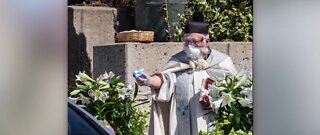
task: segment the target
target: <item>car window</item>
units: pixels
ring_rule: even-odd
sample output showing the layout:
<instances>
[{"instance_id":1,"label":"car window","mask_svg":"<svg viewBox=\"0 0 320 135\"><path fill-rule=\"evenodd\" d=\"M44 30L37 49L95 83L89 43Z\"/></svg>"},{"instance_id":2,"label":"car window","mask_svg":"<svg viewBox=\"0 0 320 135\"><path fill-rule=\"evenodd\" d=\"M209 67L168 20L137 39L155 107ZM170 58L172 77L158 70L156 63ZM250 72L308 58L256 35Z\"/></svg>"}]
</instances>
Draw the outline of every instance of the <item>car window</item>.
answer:
<instances>
[{"instance_id":1,"label":"car window","mask_svg":"<svg viewBox=\"0 0 320 135\"><path fill-rule=\"evenodd\" d=\"M72 109L68 107L68 135L99 135L99 134L95 128L91 125L76 112Z\"/></svg>"}]
</instances>

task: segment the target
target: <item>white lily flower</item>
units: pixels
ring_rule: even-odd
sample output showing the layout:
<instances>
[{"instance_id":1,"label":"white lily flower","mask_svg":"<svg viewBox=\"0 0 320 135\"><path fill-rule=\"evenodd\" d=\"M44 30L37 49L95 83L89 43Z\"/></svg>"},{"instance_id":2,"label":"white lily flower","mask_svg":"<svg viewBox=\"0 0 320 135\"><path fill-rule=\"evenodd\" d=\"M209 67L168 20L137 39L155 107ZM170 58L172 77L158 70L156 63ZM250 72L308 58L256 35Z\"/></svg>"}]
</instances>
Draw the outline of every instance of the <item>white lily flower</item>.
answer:
<instances>
[{"instance_id":1,"label":"white lily flower","mask_svg":"<svg viewBox=\"0 0 320 135\"><path fill-rule=\"evenodd\" d=\"M251 100L253 100L253 98L252 89L248 88L246 88L239 93L246 95L247 98Z\"/></svg>"},{"instance_id":2,"label":"white lily flower","mask_svg":"<svg viewBox=\"0 0 320 135\"><path fill-rule=\"evenodd\" d=\"M125 99L126 95L128 97L130 97L132 93L132 86L129 85L125 88L119 89L118 92L119 96L118 94L119 98L121 98L122 100Z\"/></svg>"},{"instance_id":3,"label":"white lily flower","mask_svg":"<svg viewBox=\"0 0 320 135\"><path fill-rule=\"evenodd\" d=\"M118 99L119 98L123 100L125 99L125 94L121 93L119 93L118 95Z\"/></svg>"},{"instance_id":4,"label":"white lily flower","mask_svg":"<svg viewBox=\"0 0 320 135\"><path fill-rule=\"evenodd\" d=\"M86 89L87 87L88 86L78 84L77 82L76 85L77 89Z\"/></svg>"},{"instance_id":5,"label":"white lily flower","mask_svg":"<svg viewBox=\"0 0 320 135\"><path fill-rule=\"evenodd\" d=\"M222 86L226 86L227 84L227 82L224 78L224 80L217 81L217 83L215 85L219 87Z\"/></svg>"},{"instance_id":6,"label":"white lily flower","mask_svg":"<svg viewBox=\"0 0 320 135\"><path fill-rule=\"evenodd\" d=\"M216 100L220 98L220 94L219 93L220 91L215 88L211 89L209 89L208 94L209 95L211 96L213 100Z\"/></svg>"},{"instance_id":7,"label":"white lily flower","mask_svg":"<svg viewBox=\"0 0 320 135\"><path fill-rule=\"evenodd\" d=\"M109 73L109 77L112 78L116 75L111 71Z\"/></svg>"},{"instance_id":8,"label":"white lily flower","mask_svg":"<svg viewBox=\"0 0 320 135\"><path fill-rule=\"evenodd\" d=\"M108 93L107 92L103 92L106 98L109 98L110 97Z\"/></svg>"},{"instance_id":9,"label":"white lily flower","mask_svg":"<svg viewBox=\"0 0 320 135\"><path fill-rule=\"evenodd\" d=\"M70 97L68 98L70 99L76 103L79 99L79 97L74 98Z\"/></svg>"},{"instance_id":10,"label":"white lily flower","mask_svg":"<svg viewBox=\"0 0 320 135\"><path fill-rule=\"evenodd\" d=\"M133 89L131 85L127 85L126 90L126 95L128 96L132 95Z\"/></svg>"},{"instance_id":11,"label":"white lily flower","mask_svg":"<svg viewBox=\"0 0 320 135\"><path fill-rule=\"evenodd\" d=\"M248 87L244 87L243 90L246 91L252 91L252 86Z\"/></svg>"},{"instance_id":12,"label":"white lily flower","mask_svg":"<svg viewBox=\"0 0 320 135\"><path fill-rule=\"evenodd\" d=\"M216 112L218 112L219 108L220 108L221 104L223 101L223 99L219 98L221 99L215 100L217 101L210 102L210 107Z\"/></svg>"},{"instance_id":13,"label":"white lily flower","mask_svg":"<svg viewBox=\"0 0 320 135\"><path fill-rule=\"evenodd\" d=\"M237 73L235 77L239 79L241 77L247 74L247 67L242 65L241 64L240 71L238 73L238 75Z\"/></svg>"},{"instance_id":14,"label":"white lily flower","mask_svg":"<svg viewBox=\"0 0 320 135\"><path fill-rule=\"evenodd\" d=\"M90 104L91 103L90 98L83 96L85 95L79 94L80 95L79 100L81 100L81 103L84 105Z\"/></svg>"},{"instance_id":15,"label":"white lily flower","mask_svg":"<svg viewBox=\"0 0 320 135\"><path fill-rule=\"evenodd\" d=\"M247 107L252 108L252 100L248 99L245 97L246 98L241 98L240 97L239 102L243 107Z\"/></svg>"},{"instance_id":16,"label":"white lily flower","mask_svg":"<svg viewBox=\"0 0 320 135\"><path fill-rule=\"evenodd\" d=\"M247 79L244 84L245 85L252 85L252 80L249 78L251 78L248 74Z\"/></svg>"},{"instance_id":17,"label":"white lily flower","mask_svg":"<svg viewBox=\"0 0 320 135\"><path fill-rule=\"evenodd\" d=\"M86 85L84 86L92 87L92 83L88 81L81 82Z\"/></svg>"},{"instance_id":18,"label":"white lily flower","mask_svg":"<svg viewBox=\"0 0 320 135\"><path fill-rule=\"evenodd\" d=\"M102 99L105 95L101 92L102 91L96 90L94 94L94 99L95 101L99 100L102 101Z\"/></svg>"},{"instance_id":19,"label":"white lily flower","mask_svg":"<svg viewBox=\"0 0 320 135\"><path fill-rule=\"evenodd\" d=\"M107 83L102 87L98 89L106 89L110 88L110 84Z\"/></svg>"},{"instance_id":20,"label":"white lily flower","mask_svg":"<svg viewBox=\"0 0 320 135\"><path fill-rule=\"evenodd\" d=\"M211 90L222 91L227 89L225 87L217 86L213 84L209 84L208 86L208 90Z\"/></svg>"},{"instance_id":21,"label":"white lily flower","mask_svg":"<svg viewBox=\"0 0 320 135\"><path fill-rule=\"evenodd\" d=\"M243 85L244 83L245 85L245 81L246 82L248 78L247 79L247 75L243 75L243 77L242 75L239 81L238 81L234 87L234 89L235 89Z\"/></svg>"},{"instance_id":22,"label":"white lily flower","mask_svg":"<svg viewBox=\"0 0 320 135\"><path fill-rule=\"evenodd\" d=\"M79 72L79 77L81 81L84 80L84 81L88 80L91 81L95 81L93 79L86 74L84 73L86 72L81 73L83 72Z\"/></svg>"},{"instance_id":23,"label":"white lily flower","mask_svg":"<svg viewBox=\"0 0 320 135\"><path fill-rule=\"evenodd\" d=\"M220 92L228 89L225 87L216 87L215 89Z\"/></svg>"},{"instance_id":24,"label":"white lily flower","mask_svg":"<svg viewBox=\"0 0 320 135\"><path fill-rule=\"evenodd\" d=\"M109 78L109 77L108 73L105 72L104 74L100 75L97 79L98 82L104 82L102 81Z\"/></svg>"},{"instance_id":25,"label":"white lily flower","mask_svg":"<svg viewBox=\"0 0 320 135\"><path fill-rule=\"evenodd\" d=\"M70 95L74 96L72 95L76 95L81 91L79 90L72 90L74 91L70 92Z\"/></svg>"},{"instance_id":26,"label":"white lily flower","mask_svg":"<svg viewBox=\"0 0 320 135\"><path fill-rule=\"evenodd\" d=\"M121 89L119 89L118 92L118 97L123 100L124 100L126 95L125 92L125 88Z\"/></svg>"},{"instance_id":27,"label":"white lily flower","mask_svg":"<svg viewBox=\"0 0 320 135\"><path fill-rule=\"evenodd\" d=\"M106 99L109 98L109 97L108 93L104 92L102 92L104 96L100 99L103 99L101 100L104 104L106 100Z\"/></svg>"},{"instance_id":28,"label":"white lily flower","mask_svg":"<svg viewBox=\"0 0 320 135\"><path fill-rule=\"evenodd\" d=\"M82 81L79 75L76 75L76 81Z\"/></svg>"},{"instance_id":29,"label":"white lily flower","mask_svg":"<svg viewBox=\"0 0 320 135\"><path fill-rule=\"evenodd\" d=\"M231 107L230 103L235 101L235 99L233 99L231 93L228 93L222 92L222 94L221 98L223 99L222 104L221 106L224 107L225 105L229 105L227 106Z\"/></svg>"},{"instance_id":30,"label":"white lily flower","mask_svg":"<svg viewBox=\"0 0 320 135\"><path fill-rule=\"evenodd\" d=\"M124 83L120 82L116 84L118 85L116 86L120 87L124 87L126 85Z\"/></svg>"},{"instance_id":31,"label":"white lily flower","mask_svg":"<svg viewBox=\"0 0 320 135\"><path fill-rule=\"evenodd\" d=\"M95 96L95 93L91 88L88 92L88 95L92 98L96 97Z\"/></svg>"}]
</instances>

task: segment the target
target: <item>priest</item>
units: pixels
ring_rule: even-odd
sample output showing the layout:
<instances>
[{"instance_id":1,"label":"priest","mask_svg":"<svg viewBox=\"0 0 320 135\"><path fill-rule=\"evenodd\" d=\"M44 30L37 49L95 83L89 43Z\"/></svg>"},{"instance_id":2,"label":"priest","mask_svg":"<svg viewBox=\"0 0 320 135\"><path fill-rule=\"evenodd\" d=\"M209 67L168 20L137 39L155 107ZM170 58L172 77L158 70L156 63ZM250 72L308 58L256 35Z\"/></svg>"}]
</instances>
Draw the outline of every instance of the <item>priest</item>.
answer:
<instances>
[{"instance_id":1,"label":"priest","mask_svg":"<svg viewBox=\"0 0 320 135\"><path fill-rule=\"evenodd\" d=\"M236 70L230 57L229 56L211 48L208 45L210 40L208 32L209 24L204 20L204 16L200 12L196 12L186 23L184 33L184 49L171 57L171 58L167 63L163 71L152 75L148 75L144 73L140 76L136 78L136 82L141 86L150 86L152 93L152 103L149 130L149 135L196 135L200 131L206 131L212 128L212 124L214 119L212 116L207 114L209 110L204 108L208 106L199 101L204 80L209 79L215 80L224 79L225 74L236 74L237 70Z\"/></svg>"}]
</instances>

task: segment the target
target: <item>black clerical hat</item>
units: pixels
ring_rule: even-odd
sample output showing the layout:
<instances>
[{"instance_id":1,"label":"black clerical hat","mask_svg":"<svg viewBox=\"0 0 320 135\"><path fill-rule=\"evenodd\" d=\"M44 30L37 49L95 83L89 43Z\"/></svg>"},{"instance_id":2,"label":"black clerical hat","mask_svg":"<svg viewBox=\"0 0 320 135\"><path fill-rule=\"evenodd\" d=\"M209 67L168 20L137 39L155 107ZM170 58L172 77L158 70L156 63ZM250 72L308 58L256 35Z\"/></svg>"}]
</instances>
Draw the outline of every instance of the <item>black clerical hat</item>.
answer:
<instances>
[{"instance_id":1,"label":"black clerical hat","mask_svg":"<svg viewBox=\"0 0 320 135\"><path fill-rule=\"evenodd\" d=\"M204 19L204 17L202 13L200 12L195 12L187 21L185 27L185 31L183 32L188 33L197 33L208 34L209 25Z\"/></svg>"}]
</instances>

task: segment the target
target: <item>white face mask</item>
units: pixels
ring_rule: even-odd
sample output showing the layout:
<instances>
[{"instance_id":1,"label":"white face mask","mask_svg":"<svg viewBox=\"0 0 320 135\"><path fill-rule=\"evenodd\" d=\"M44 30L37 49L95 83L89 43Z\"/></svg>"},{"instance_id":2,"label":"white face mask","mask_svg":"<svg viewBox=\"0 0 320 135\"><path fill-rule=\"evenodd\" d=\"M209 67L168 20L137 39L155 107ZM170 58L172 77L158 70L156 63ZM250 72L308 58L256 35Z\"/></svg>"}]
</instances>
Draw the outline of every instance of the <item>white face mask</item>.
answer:
<instances>
[{"instance_id":1,"label":"white face mask","mask_svg":"<svg viewBox=\"0 0 320 135\"><path fill-rule=\"evenodd\" d=\"M194 46L189 44L188 46L184 48L184 51L189 58L192 59L198 59L201 53L200 54L200 49L195 47Z\"/></svg>"}]
</instances>

